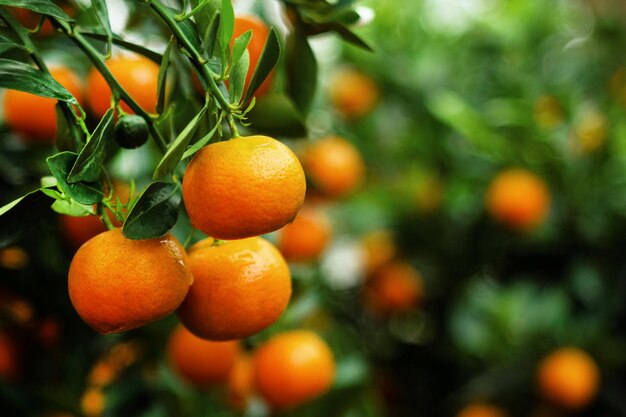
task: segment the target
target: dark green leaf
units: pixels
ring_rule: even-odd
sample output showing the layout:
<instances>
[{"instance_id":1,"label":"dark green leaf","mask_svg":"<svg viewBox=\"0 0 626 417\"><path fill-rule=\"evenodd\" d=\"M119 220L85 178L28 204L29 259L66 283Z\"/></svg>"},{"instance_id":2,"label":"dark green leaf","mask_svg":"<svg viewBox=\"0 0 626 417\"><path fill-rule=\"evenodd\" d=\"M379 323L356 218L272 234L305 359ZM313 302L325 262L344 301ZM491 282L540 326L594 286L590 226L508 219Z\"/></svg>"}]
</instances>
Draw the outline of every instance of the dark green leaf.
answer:
<instances>
[{"instance_id":1,"label":"dark green leaf","mask_svg":"<svg viewBox=\"0 0 626 417\"><path fill-rule=\"evenodd\" d=\"M305 137L307 133L306 127L298 112L289 98L283 95L275 94L263 98L259 102L248 115L248 119L254 129L272 136L301 137Z\"/></svg>"},{"instance_id":2,"label":"dark green leaf","mask_svg":"<svg viewBox=\"0 0 626 417\"><path fill-rule=\"evenodd\" d=\"M69 16L51 0L0 0L0 5L10 6L18 8L24 8L38 13L55 17L61 20L70 22L74 20Z\"/></svg>"},{"instance_id":3,"label":"dark green leaf","mask_svg":"<svg viewBox=\"0 0 626 417\"><path fill-rule=\"evenodd\" d=\"M92 5L94 9L98 20L105 33L107 41L107 50L111 49L112 38L113 36L109 18L109 14L107 4L105 0L91 0Z\"/></svg>"},{"instance_id":4,"label":"dark green leaf","mask_svg":"<svg viewBox=\"0 0 626 417\"><path fill-rule=\"evenodd\" d=\"M314 99L316 90L317 80L317 61L305 35L302 31L296 28L287 38L286 67L287 82L286 89L287 94L291 99L296 107L303 115L307 114Z\"/></svg>"},{"instance_id":5,"label":"dark green leaf","mask_svg":"<svg viewBox=\"0 0 626 417\"><path fill-rule=\"evenodd\" d=\"M123 232L124 236L130 239L146 239L162 237L175 225L177 218L181 198L178 185L170 183L160 182L154 182L143 192L131 210L123 226Z\"/></svg>"},{"instance_id":6,"label":"dark green leaf","mask_svg":"<svg viewBox=\"0 0 626 417\"><path fill-rule=\"evenodd\" d=\"M0 248L6 247L13 243L29 231L35 225L37 220L42 216L54 200L40 190L36 190L0 208Z\"/></svg>"},{"instance_id":7,"label":"dark green leaf","mask_svg":"<svg viewBox=\"0 0 626 417\"><path fill-rule=\"evenodd\" d=\"M75 119L71 109L70 109L66 103L58 102L55 107L56 111L56 123L57 121L56 142L57 148L62 151L69 151L76 152L83 145L83 131L74 123Z\"/></svg>"},{"instance_id":8,"label":"dark green leaf","mask_svg":"<svg viewBox=\"0 0 626 417\"><path fill-rule=\"evenodd\" d=\"M90 182L95 182L99 179L106 154L107 143L110 143L113 131L114 110L109 108L98 124L86 145L82 149L67 178L68 183L73 184L81 181Z\"/></svg>"},{"instance_id":9,"label":"dark green leaf","mask_svg":"<svg viewBox=\"0 0 626 417\"><path fill-rule=\"evenodd\" d=\"M181 132L170 146L155 170L153 177L155 179L168 174L172 173L180 161L191 139L207 110L206 105L187 125Z\"/></svg>"},{"instance_id":10,"label":"dark green leaf","mask_svg":"<svg viewBox=\"0 0 626 417\"><path fill-rule=\"evenodd\" d=\"M201 39L198 34L198 29L195 24L191 19L186 19L177 23L187 41L197 50L201 50ZM174 20L178 12L172 8L166 7L165 8L171 15Z\"/></svg>"},{"instance_id":11,"label":"dark green leaf","mask_svg":"<svg viewBox=\"0 0 626 417\"><path fill-rule=\"evenodd\" d=\"M206 2L205 6L201 9L198 13L194 14L193 18L197 25L200 33L206 34L211 22L215 15L219 10L221 6L221 0L191 0L191 6L193 10L202 2Z\"/></svg>"},{"instance_id":12,"label":"dark green leaf","mask_svg":"<svg viewBox=\"0 0 626 417\"><path fill-rule=\"evenodd\" d=\"M257 66L255 69L245 96L244 102L246 102L253 97L256 91L274 68L280 56L280 44L276 32L274 28L270 28L269 34L261 55Z\"/></svg>"},{"instance_id":13,"label":"dark green leaf","mask_svg":"<svg viewBox=\"0 0 626 417\"><path fill-rule=\"evenodd\" d=\"M15 48L21 49L25 49L23 46L15 42L8 38L1 35L0 36L0 54L3 53L8 50Z\"/></svg>"},{"instance_id":14,"label":"dark green leaf","mask_svg":"<svg viewBox=\"0 0 626 417\"><path fill-rule=\"evenodd\" d=\"M47 98L53 98L73 104L77 104L76 100L71 93L55 80L49 74L39 70L32 66L21 62L0 58L0 87L10 89L23 91Z\"/></svg>"},{"instance_id":15,"label":"dark green leaf","mask_svg":"<svg viewBox=\"0 0 626 417\"><path fill-rule=\"evenodd\" d=\"M242 96L244 91L246 78L249 68L249 55L248 51L244 49L243 54L233 66L230 71L229 92L230 103L238 103Z\"/></svg>"},{"instance_id":16,"label":"dark green leaf","mask_svg":"<svg viewBox=\"0 0 626 417\"><path fill-rule=\"evenodd\" d=\"M162 55L156 52L142 46L126 40L116 35L113 35L112 42L116 45L124 48L130 51L135 52L146 57L159 65L163 59ZM91 32L85 32L81 31L80 34L86 37L106 42L107 38L107 35L103 33L99 33L96 28L93 28Z\"/></svg>"},{"instance_id":17,"label":"dark green leaf","mask_svg":"<svg viewBox=\"0 0 626 417\"><path fill-rule=\"evenodd\" d=\"M335 30L345 41L350 43L356 46L371 52L375 51L362 39L348 28L340 24L337 24Z\"/></svg>"},{"instance_id":18,"label":"dark green leaf","mask_svg":"<svg viewBox=\"0 0 626 417\"><path fill-rule=\"evenodd\" d=\"M45 159L53 175L57 181L58 187L71 198L81 204L95 204L102 200L104 194L100 183L89 183L81 182L74 184L69 184L66 179L78 157L78 154L71 152L62 152Z\"/></svg>"},{"instance_id":19,"label":"dark green leaf","mask_svg":"<svg viewBox=\"0 0 626 417\"><path fill-rule=\"evenodd\" d=\"M167 81L166 77L167 73L167 68L169 67L170 57L170 53L172 45L175 40L172 36L163 55L163 59L160 64L159 73L158 72L157 103L156 110L158 114L162 113L164 108L166 92Z\"/></svg>"},{"instance_id":20,"label":"dark green leaf","mask_svg":"<svg viewBox=\"0 0 626 417\"><path fill-rule=\"evenodd\" d=\"M212 139L219 127L221 123L221 119L219 119L214 126L204 137L199 140L186 150L181 159L184 159L192 156L203 147Z\"/></svg>"},{"instance_id":21,"label":"dark green leaf","mask_svg":"<svg viewBox=\"0 0 626 417\"><path fill-rule=\"evenodd\" d=\"M234 12L231 0L222 0L220 24L218 34L219 43L223 62L225 63L229 61L230 47L230 42L233 36L234 30L234 23L235 19Z\"/></svg>"}]
</instances>

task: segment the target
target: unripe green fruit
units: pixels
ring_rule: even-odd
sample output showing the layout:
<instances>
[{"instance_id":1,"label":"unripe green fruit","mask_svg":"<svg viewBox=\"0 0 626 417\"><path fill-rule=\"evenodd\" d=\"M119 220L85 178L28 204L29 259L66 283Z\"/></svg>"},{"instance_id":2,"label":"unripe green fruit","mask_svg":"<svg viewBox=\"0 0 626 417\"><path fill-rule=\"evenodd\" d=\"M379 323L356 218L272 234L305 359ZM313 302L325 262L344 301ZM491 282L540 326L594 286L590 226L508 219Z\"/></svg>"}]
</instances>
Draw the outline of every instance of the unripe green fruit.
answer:
<instances>
[{"instance_id":1,"label":"unripe green fruit","mask_svg":"<svg viewBox=\"0 0 626 417\"><path fill-rule=\"evenodd\" d=\"M145 144L149 136L149 130L146 122L142 117L135 115L125 115L118 120L115 126L115 138L119 146L123 148L130 149L137 148Z\"/></svg>"}]
</instances>

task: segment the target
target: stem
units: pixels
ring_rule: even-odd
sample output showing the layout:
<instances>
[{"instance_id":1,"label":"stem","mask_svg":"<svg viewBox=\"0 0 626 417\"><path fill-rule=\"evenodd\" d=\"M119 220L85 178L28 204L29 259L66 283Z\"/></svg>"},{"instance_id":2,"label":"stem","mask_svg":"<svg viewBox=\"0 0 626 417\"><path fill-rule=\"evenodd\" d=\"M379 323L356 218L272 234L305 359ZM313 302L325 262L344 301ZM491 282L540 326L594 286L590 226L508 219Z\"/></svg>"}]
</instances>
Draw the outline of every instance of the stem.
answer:
<instances>
[{"instance_id":1,"label":"stem","mask_svg":"<svg viewBox=\"0 0 626 417\"><path fill-rule=\"evenodd\" d=\"M228 122L230 130L231 130L231 134L233 138L236 138L240 136L237 128L235 124L233 115L231 114L229 114L227 118L228 118Z\"/></svg>"},{"instance_id":2,"label":"stem","mask_svg":"<svg viewBox=\"0 0 626 417\"><path fill-rule=\"evenodd\" d=\"M151 117L126 91L119 83L112 74L101 57L99 52L77 31L73 31L71 27L61 20L54 19L55 24L62 29L65 34L85 53L95 67L101 74L111 89L113 96L122 100L131 108L133 112L146 120L148 127L158 146L162 153L165 153L167 149L167 144L154 125Z\"/></svg>"},{"instance_id":3,"label":"stem","mask_svg":"<svg viewBox=\"0 0 626 417\"><path fill-rule=\"evenodd\" d=\"M102 204L98 204L98 212L100 216L101 221L104 223L108 230L111 230L115 228L115 227L111 221L106 211L106 206Z\"/></svg>"},{"instance_id":4,"label":"stem","mask_svg":"<svg viewBox=\"0 0 626 417\"><path fill-rule=\"evenodd\" d=\"M189 12L187 13L182 13L178 15L175 16L176 21L182 21L194 15L208 4L208 1L204 0L206 1L203 1L197 6Z\"/></svg>"},{"instance_id":5,"label":"stem","mask_svg":"<svg viewBox=\"0 0 626 417\"><path fill-rule=\"evenodd\" d=\"M157 14L166 24L170 29L177 40L190 54L195 66L200 69L202 73L207 80L210 91L216 98L222 109L230 113L239 110L238 106L234 106L229 103L222 94L217 85L215 80L217 75L213 73L209 66L207 59L203 57L200 53L189 41L178 25L178 22L169 15L165 7L156 0L144 0Z\"/></svg>"}]
</instances>

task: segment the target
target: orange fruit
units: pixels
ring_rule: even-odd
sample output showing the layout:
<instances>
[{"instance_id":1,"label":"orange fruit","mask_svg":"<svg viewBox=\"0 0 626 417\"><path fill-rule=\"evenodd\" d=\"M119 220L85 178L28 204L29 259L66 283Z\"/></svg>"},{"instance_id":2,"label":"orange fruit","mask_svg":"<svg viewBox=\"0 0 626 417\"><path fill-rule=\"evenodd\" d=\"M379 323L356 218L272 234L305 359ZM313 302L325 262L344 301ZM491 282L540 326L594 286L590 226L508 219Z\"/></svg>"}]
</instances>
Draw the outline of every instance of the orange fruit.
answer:
<instances>
[{"instance_id":1,"label":"orange fruit","mask_svg":"<svg viewBox=\"0 0 626 417\"><path fill-rule=\"evenodd\" d=\"M80 247L73 257L68 273L68 288L71 301L79 316L89 325L97 331L103 334L117 333L133 329L166 316L175 310L183 300L193 279L187 267L188 259L182 246L173 236L167 235L161 238L142 240L131 240L123 237L121 229L113 229L95 236Z\"/></svg>"},{"instance_id":2,"label":"orange fruit","mask_svg":"<svg viewBox=\"0 0 626 417\"><path fill-rule=\"evenodd\" d=\"M106 404L106 398L104 393L101 388L97 387L90 387L85 390L82 397L80 402L81 408L84 415L88 417L97 417L101 416L105 408Z\"/></svg>"},{"instance_id":3,"label":"orange fruit","mask_svg":"<svg viewBox=\"0 0 626 417\"><path fill-rule=\"evenodd\" d=\"M316 188L324 194L333 197L342 197L353 191L363 182L365 169L364 163L358 150L349 141L337 136L330 136L313 142L305 149L302 159L302 164L308 178Z\"/></svg>"},{"instance_id":4,"label":"orange fruit","mask_svg":"<svg viewBox=\"0 0 626 417\"><path fill-rule=\"evenodd\" d=\"M258 347L254 355L254 376L255 386L259 393L263 396L270 406L276 409L289 409L320 396L328 390L334 381L335 371L335 360L332 352L326 342L313 332L306 330L295 330L276 335Z\"/></svg>"},{"instance_id":5,"label":"orange fruit","mask_svg":"<svg viewBox=\"0 0 626 417\"><path fill-rule=\"evenodd\" d=\"M4 331L0 331L0 381L2 379L11 381L16 379L19 375L20 368L19 349L15 339L8 333Z\"/></svg>"},{"instance_id":6,"label":"orange fruit","mask_svg":"<svg viewBox=\"0 0 626 417\"><path fill-rule=\"evenodd\" d=\"M231 405L237 409L244 409L254 390L253 373L253 365L251 356L245 353L238 356L227 380L227 390L228 400Z\"/></svg>"},{"instance_id":7,"label":"orange fruit","mask_svg":"<svg viewBox=\"0 0 626 417\"><path fill-rule=\"evenodd\" d=\"M407 311L416 306L423 297L423 281L421 276L415 268L407 263L399 261L395 261L378 268L374 274L365 285L363 294L365 306L372 310L373 312L383 314L388 314Z\"/></svg>"},{"instance_id":8,"label":"orange fruit","mask_svg":"<svg viewBox=\"0 0 626 417\"><path fill-rule=\"evenodd\" d=\"M297 158L289 148L280 142L267 136L249 136L210 144L194 155L185 173L182 186L184 202L192 225L210 236L220 239L239 239L264 234L277 230L294 219L304 200L306 184L303 170Z\"/></svg>"},{"instance_id":9,"label":"orange fruit","mask_svg":"<svg viewBox=\"0 0 626 417\"><path fill-rule=\"evenodd\" d=\"M485 201L486 207L490 215L497 221L513 229L520 230L529 230L538 226L544 221L548 214L550 206L550 195L544 181L534 174L524 169L509 169L499 173L492 181L487 191Z\"/></svg>"},{"instance_id":10,"label":"orange fruit","mask_svg":"<svg viewBox=\"0 0 626 417\"><path fill-rule=\"evenodd\" d=\"M0 267L6 269L17 270L25 268L29 264L30 260L28 253L21 248L17 246L7 247L3 249L0 249Z\"/></svg>"},{"instance_id":11,"label":"orange fruit","mask_svg":"<svg viewBox=\"0 0 626 417\"><path fill-rule=\"evenodd\" d=\"M145 57L140 55L126 56L111 57L106 63L107 67L114 77L135 101L147 112L152 113L156 112L159 65ZM93 68L90 72L87 81L86 92L87 102L94 116L102 117L111 105L111 91L107 83L97 69ZM125 102L121 102L121 108L128 113L133 113Z\"/></svg>"},{"instance_id":12,"label":"orange fruit","mask_svg":"<svg viewBox=\"0 0 626 417\"><path fill-rule=\"evenodd\" d=\"M359 71L352 69L345 69L335 74L331 79L329 87L330 95L330 99L333 106L341 115L349 119L357 118L368 114L376 105L379 99L379 89L375 82L367 75Z\"/></svg>"},{"instance_id":13,"label":"orange fruit","mask_svg":"<svg viewBox=\"0 0 626 417\"><path fill-rule=\"evenodd\" d=\"M192 385L200 387L207 387L226 382L234 366L240 351L239 341L232 341L218 342L206 340L198 337L190 332L184 327L179 325L171 333L167 347L167 351L170 364L177 374Z\"/></svg>"},{"instance_id":14,"label":"orange fruit","mask_svg":"<svg viewBox=\"0 0 626 417\"><path fill-rule=\"evenodd\" d=\"M567 409L578 410L590 403L595 397L599 388L600 378L598 366L592 357L580 349L573 347L564 347L556 350L547 355L540 363L537 370L538 389L542 396L553 403Z\"/></svg>"},{"instance_id":15,"label":"orange fruit","mask_svg":"<svg viewBox=\"0 0 626 417\"><path fill-rule=\"evenodd\" d=\"M280 316L288 304L291 294L291 279L288 266L278 250L269 242L259 237L225 242L217 244L210 238L200 241L189 250L189 265L194 277L194 283L191 287L187 296L177 312L183 324L196 335L211 340L224 340L241 339L258 332L270 325Z\"/></svg>"},{"instance_id":16,"label":"orange fruit","mask_svg":"<svg viewBox=\"0 0 626 417\"><path fill-rule=\"evenodd\" d=\"M262 52L269 35L269 28L263 21L252 15L240 15L235 17L234 27L234 31L230 46L233 48L234 40L251 29L252 35L247 48L250 60L245 82L244 87L244 91L246 91L251 81L254 70L258 64ZM272 82L274 72L272 71L256 91L255 96L258 98L267 94Z\"/></svg>"},{"instance_id":17,"label":"orange fruit","mask_svg":"<svg viewBox=\"0 0 626 417\"><path fill-rule=\"evenodd\" d=\"M499 407L490 404L482 403L472 403L474 404L467 405L456 414L456 417L504 417L508 416L508 413Z\"/></svg>"},{"instance_id":18,"label":"orange fruit","mask_svg":"<svg viewBox=\"0 0 626 417\"><path fill-rule=\"evenodd\" d=\"M17 90L7 90L4 95L3 106L4 116L6 124L25 141L44 144L54 144L56 131L56 112L55 107L57 100L43 97ZM80 103L81 99L81 82L75 73L66 67L58 66L50 66L49 70L53 78L70 92Z\"/></svg>"},{"instance_id":19,"label":"orange fruit","mask_svg":"<svg viewBox=\"0 0 626 417\"><path fill-rule=\"evenodd\" d=\"M313 206L305 206L298 214L293 222L285 226L279 231L278 242L278 248L286 259L290 261L311 261L317 259L327 246L331 238L332 232L330 222L323 212Z\"/></svg>"},{"instance_id":20,"label":"orange fruit","mask_svg":"<svg viewBox=\"0 0 626 417\"><path fill-rule=\"evenodd\" d=\"M377 269L393 260L397 253L397 247L392 233L388 230L375 230L364 235L361 240L361 246L363 250L364 260L364 268L366 273L370 274L377 270Z\"/></svg>"}]
</instances>

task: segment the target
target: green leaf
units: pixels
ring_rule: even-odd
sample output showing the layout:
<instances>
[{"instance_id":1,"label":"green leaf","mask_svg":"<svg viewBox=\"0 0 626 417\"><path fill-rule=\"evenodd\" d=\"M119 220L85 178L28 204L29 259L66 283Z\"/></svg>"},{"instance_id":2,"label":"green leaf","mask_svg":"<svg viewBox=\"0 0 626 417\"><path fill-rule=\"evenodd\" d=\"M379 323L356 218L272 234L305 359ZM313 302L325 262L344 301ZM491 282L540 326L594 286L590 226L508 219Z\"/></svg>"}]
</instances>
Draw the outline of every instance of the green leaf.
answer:
<instances>
[{"instance_id":1,"label":"green leaf","mask_svg":"<svg viewBox=\"0 0 626 417\"><path fill-rule=\"evenodd\" d=\"M123 233L126 238L133 239L146 239L162 237L175 225L178 215L179 206L181 201L181 196L179 192L179 186L176 184L161 182L153 182L141 195L131 210L123 226Z\"/></svg>"},{"instance_id":2,"label":"green leaf","mask_svg":"<svg viewBox=\"0 0 626 417\"><path fill-rule=\"evenodd\" d=\"M192 156L203 147L208 144L215 134L219 127L222 121L221 117L213 127L204 137L199 140L186 150L181 159L185 159Z\"/></svg>"},{"instance_id":3,"label":"green leaf","mask_svg":"<svg viewBox=\"0 0 626 417\"><path fill-rule=\"evenodd\" d=\"M249 30L243 34L235 39L231 53L231 65L236 65L237 63L243 56L246 51L252 36L252 30Z\"/></svg>"},{"instance_id":4,"label":"green leaf","mask_svg":"<svg viewBox=\"0 0 626 417\"><path fill-rule=\"evenodd\" d=\"M255 69L246 93L244 103L251 99L256 91L274 68L280 56L280 45L278 37L273 27L270 29L268 37L265 44L257 66Z\"/></svg>"},{"instance_id":5,"label":"green leaf","mask_svg":"<svg viewBox=\"0 0 626 417\"><path fill-rule=\"evenodd\" d=\"M57 200L52 204L52 208L55 212L76 217L82 217L95 214L93 205L83 205L71 200L70 201L62 200Z\"/></svg>"},{"instance_id":6,"label":"green leaf","mask_svg":"<svg viewBox=\"0 0 626 417\"><path fill-rule=\"evenodd\" d=\"M187 125L181 132L170 146L158 165L154 172L153 179L172 173L182 158L184 152L207 110L207 106L204 106L201 110Z\"/></svg>"},{"instance_id":7,"label":"green leaf","mask_svg":"<svg viewBox=\"0 0 626 417\"><path fill-rule=\"evenodd\" d=\"M135 52L146 57L147 58L158 64L160 64L163 58L163 56L157 52L154 51L137 44L131 41L127 41L119 36L114 34L112 40L113 44L114 44L130 51ZM96 31L92 32L88 32L80 31L80 34L86 37L106 42L107 40L107 35L104 33L100 33ZM94 28L90 30L98 30Z\"/></svg>"},{"instance_id":8,"label":"green leaf","mask_svg":"<svg viewBox=\"0 0 626 417\"><path fill-rule=\"evenodd\" d=\"M171 37L169 42L163 55L163 58L161 62L158 75L157 90L157 103L156 110L158 114L162 113L164 108L165 102L166 91L167 81L166 77L167 73L167 69L169 66L170 58L170 54L171 48L174 42L174 37Z\"/></svg>"},{"instance_id":9,"label":"green leaf","mask_svg":"<svg viewBox=\"0 0 626 417\"><path fill-rule=\"evenodd\" d=\"M18 8L23 8L42 14L52 16L64 21L73 22L74 20L69 16L51 0L0 0L0 5L10 6Z\"/></svg>"},{"instance_id":10,"label":"green leaf","mask_svg":"<svg viewBox=\"0 0 626 417\"><path fill-rule=\"evenodd\" d=\"M66 103L59 102L55 105L56 115L56 138L55 142L58 149L62 151L67 151L76 152L83 143L83 132L74 122L74 116L71 110Z\"/></svg>"},{"instance_id":11,"label":"green leaf","mask_svg":"<svg viewBox=\"0 0 626 417\"><path fill-rule=\"evenodd\" d=\"M213 56L214 48L218 38L218 33L220 26L221 15L218 11L214 16L207 27L203 41L206 48L207 54L209 57Z\"/></svg>"},{"instance_id":12,"label":"green leaf","mask_svg":"<svg viewBox=\"0 0 626 417\"><path fill-rule=\"evenodd\" d=\"M107 50L111 50L112 38L113 36L109 18L109 14L107 4L105 0L91 0L92 5L94 9L98 20L105 33L107 42Z\"/></svg>"},{"instance_id":13,"label":"green leaf","mask_svg":"<svg viewBox=\"0 0 626 417\"><path fill-rule=\"evenodd\" d=\"M201 50L201 39L198 34L198 29L195 24L191 19L186 19L178 23L178 26L186 39L196 50ZM171 15L174 20L178 12L172 8L166 7L165 8Z\"/></svg>"},{"instance_id":14,"label":"green leaf","mask_svg":"<svg viewBox=\"0 0 626 417\"><path fill-rule=\"evenodd\" d=\"M111 142L113 128L114 110L110 108L104 115L95 129L88 142L82 149L67 178L68 183L73 184L81 181L90 182L95 182L99 179L106 154L107 144Z\"/></svg>"},{"instance_id":15,"label":"green leaf","mask_svg":"<svg viewBox=\"0 0 626 417\"><path fill-rule=\"evenodd\" d=\"M218 32L218 36L222 59L223 64L229 62L230 46L230 42L233 36L234 30L234 22L235 20L234 11L231 0L222 0L220 23Z\"/></svg>"},{"instance_id":16,"label":"green leaf","mask_svg":"<svg viewBox=\"0 0 626 417\"><path fill-rule=\"evenodd\" d=\"M286 91L298 110L305 116L309 111L315 96L317 81L317 62L306 36L302 30L297 28L287 37L286 66L286 72L287 80Z\"/></svg>"},{"instance_id":17,"label":"green leaf","mask_svg":"<svg viewBox=\"0 0 626 417\"><path fill-rule=\"evenodd\" d=\"M66 179L70 172L78 157L78 154L71 152L62 152L47 158L46 161L53 175L57 181L59 188L71 198L81 204L95 204L102 200L104 194L100 183L89 183L81 182L74 184L69 184Z\"/></svg>"},{"instance_id":18,"label":"green leaf","mask_svg":"<svg viewBox=\"0 0 626 417\"><path fill-rule=\"evenodd\" d=\"M243 54L233 66L230 71L229 92L230 103L239 103L244 91L246 78L249 68L249 55L248 51L244 49Z\"/></svg>"},{"instance_id":19,"label":"green leaf","mask_svg":"<svg viewBox=\"0 0 626 417\"><path fill-rule=\"evenodd\" d=\"M219 12L221 5L221 0L191 0L191 6L194 10L201 2L205 3L204 7L198 13L194 14L194 20L199 29L199 33L203 33L206 34L211 22L215 15Z\"/></svg>"},{"instance_id":20,"label":"green leaf","mask_svg":"<svg viewBox=\"0 0 626 417\"><path fill-rule=\"evenodd\" d=\"M368 44L356 34L349 29L345 26L338 23L335 27L335 32L339 34L345 41L350 43L367 51L374 52L371 46Z\"/></svg>"},{"instance_id":21,"label":"green leaf","mask_svg":"<svg viewBox=\"0 0 626 417\"><path fill-rule=\"evenodd\" d=\"M56 99L73 104L78 104L77 101L69 91L55 80L49 74L39 70L32 66L21 62L0 58L0 87L10 89L23 91L43 97Z\"/></svg>"},{"instance_id":22,"label":"green leaf","mask_svg":"<svg viewBox=\"0 0 626 417\"><path fill-rule=\"evenodd\" d=\"M0 35L0 54L5 52L8 50L15 48L25 50L27 49L23 46L4 36Z\"/></svg>"},{"instance_id":23,"label":"green leaf","mask_svg":"<svg viewBox=\"0 0 626 417\"><path fill-rule=\"evenodd\" d=\"M50 206L52 202L51 198L38 189L0 208L0 248L7 247L19 239L31 229Z\"/></svg>"},{"instance_id":24,"label":"green leaf","mask_svg":"<svg viewBox=\"0 0 626 417\"><path fill-rule=\"evenodd\" d=\"M289 98L281 94L274 94L263 98L259 102L248 114L248 120L251 124L252 128L271 136L283 136L297 138L306 137L307 133L306 126L299 113Z\"/></svg>"}]
</instances>

